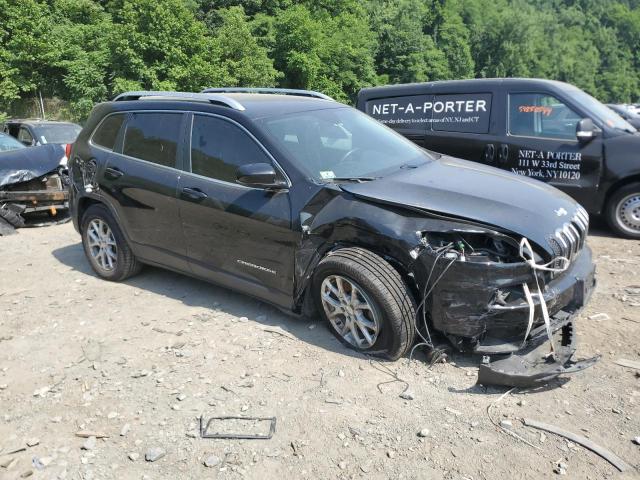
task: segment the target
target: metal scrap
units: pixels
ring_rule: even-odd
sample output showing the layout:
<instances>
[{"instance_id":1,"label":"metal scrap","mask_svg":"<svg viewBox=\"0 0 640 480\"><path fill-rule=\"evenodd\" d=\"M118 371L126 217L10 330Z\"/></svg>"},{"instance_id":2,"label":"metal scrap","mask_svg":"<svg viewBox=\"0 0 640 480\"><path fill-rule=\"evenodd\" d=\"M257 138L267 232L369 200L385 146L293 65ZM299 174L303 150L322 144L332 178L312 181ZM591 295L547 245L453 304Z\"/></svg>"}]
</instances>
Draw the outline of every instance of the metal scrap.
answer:
<instances>
[{"instance_id":1,"label":"metal scrap","mask_svg":"<svg viewBox=\"0 0 640 480\"><path fill-rule=\"evenodd\" d=\"M640 370L640 362L629 360L623 359L619 359L615 361L614 362L614 363L621 366L638 370Z\"/></svg>"},{"instance_id":2,"label":"metal scrap","mask_svg":"<svg viewBox=\"0 0 640 480\"><path fill-rule=\"evenodd\" d=\"M201 438L218 439L270 439L272 438L276 428L276 417L253 417L231 416L210 417L205 424L204 416L200 416L199 420L200 428L200 434ZM209 431L212 423L217 422L218 421L223 421L270 422L268 433L264 434L244 433L213 433Z\"/></svg>"},{"instance_id":3,"label":"metal scrap","mask_svg":"<svg viewBox=\"0 0 640 480\"><path fill-rule=\"evenodd\" d=\"M541 430L543 430L566 438L577 444L579 444L597 454L609 462L621 472L623 472L631 468L627 463L608 450L598 445L592 441L584 437L562 429L553 425L546 424L532 419L523 419L524 425Z\"/></svg>"}]
</instances>

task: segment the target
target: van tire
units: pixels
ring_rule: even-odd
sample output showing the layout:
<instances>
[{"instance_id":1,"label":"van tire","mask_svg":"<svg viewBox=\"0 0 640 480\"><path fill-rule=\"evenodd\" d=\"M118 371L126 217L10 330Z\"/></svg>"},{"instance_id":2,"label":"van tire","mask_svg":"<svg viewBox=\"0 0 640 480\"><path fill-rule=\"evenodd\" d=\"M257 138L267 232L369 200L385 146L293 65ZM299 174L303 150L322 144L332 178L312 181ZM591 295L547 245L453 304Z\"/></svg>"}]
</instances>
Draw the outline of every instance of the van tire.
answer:
<instances>
[{"instance_id":1,"label":"van tire","mask_svg":"<svg viewBox=\"0 0 640 480\"><path fill-rule=\"evenodd\" d=\"M135 257L122 232L114 217L105 205L99 204L93 204L87 209L82 218L81 225L81 231L82 241L86 257L95 273L100 277L106 280L120 282L140 272L142 265ZM107 270L101 267L99 261L92 255L89 243L89 230L90 224L95 221L102 222L108 226L115 240L116 248L116 258L115 267L111 270Z\"/></svg>"},{"instance_id":2,"label":"van tire","mask_svg":"<svg viewBox=\"0 0 640 480\"><path fill-rule=\"evenodd\" d=\"M636 219L640 219L640 183L636 182L622 186L611 195L607 202L605 209L605 213L606 219L611 229L621 237L633 239L640 239L640 223L637 223Z\"/></svg>"},{"instance_id":3,"label":"van tire","mask_svg":"<svg viewBox=\"0 0 640 480\"><path fill-rule=\"evenodd\" d=\"M379 256L365 249L356 247L339 249L329 253L319 264L314 274L312 286L314 299L320 315L326 322L332 332L343 344L358 351L392 360L396 360L407 353L414 343L416 307L414 300L406 284L398 272L389 263ZM322 298L324 281L332 279L336 277L347 280L360 290L369 304L377 322L377 338L371 346L359 347L348 340L338 331L328 316Z\"/></svg>"}]
</instances>

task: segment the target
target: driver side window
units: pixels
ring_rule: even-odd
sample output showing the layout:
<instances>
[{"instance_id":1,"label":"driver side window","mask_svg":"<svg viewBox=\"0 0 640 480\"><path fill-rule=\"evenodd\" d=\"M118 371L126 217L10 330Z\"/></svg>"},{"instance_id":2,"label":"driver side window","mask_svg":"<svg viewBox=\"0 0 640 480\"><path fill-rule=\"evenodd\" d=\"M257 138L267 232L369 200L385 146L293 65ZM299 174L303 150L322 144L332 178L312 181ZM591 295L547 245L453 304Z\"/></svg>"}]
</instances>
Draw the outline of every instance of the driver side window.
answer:
<instances>
[{"instance_id":1,"label":"driver side window","mask_svg":"<svg viewBox=\"0 0 640 480\"><path fill-rule=\"evenodd\" d=\"M33 138L29 131L25 128L21 127L19 131L18 138L19 141L26 145L32 145L33 143Z\"/></svg>"},{"instance_id":2,"label":"driver side window","mask_svg":"<svg viewBox=\"0 0 640 480\"><path fill-rule=\"evenodd\" d=\"M509 134L516 136L521 136L547 138L571 140L576 141L576 127L582 117L564 103L551 95L539 93L516 93L509 95Z\"/></svg>"},{"instance_id":3,"label":"driver side window","mask_svg":"<svg viewBox=\"0 0 640 480\"><path fill-rule=\"evenodd\" d=\"M271 160L249 135L238 126L228 121L215 117L194 114L191 138L191 172L203 176L236 184L236 174L238 167L248 164L259 163L272 163Z\"/></svg>"}]
</instances>

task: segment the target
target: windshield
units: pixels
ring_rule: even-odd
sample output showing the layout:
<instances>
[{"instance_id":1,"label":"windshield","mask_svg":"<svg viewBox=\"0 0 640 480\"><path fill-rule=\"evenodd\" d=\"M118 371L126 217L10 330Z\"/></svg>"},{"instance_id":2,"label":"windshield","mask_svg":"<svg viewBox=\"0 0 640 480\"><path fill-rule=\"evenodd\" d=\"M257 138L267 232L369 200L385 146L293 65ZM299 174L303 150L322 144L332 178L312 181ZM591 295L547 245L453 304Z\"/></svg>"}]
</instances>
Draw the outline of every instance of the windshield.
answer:
<instances>
[{"instance_id":1,"label":"windshield","mask_svg":"<svg viewBox=\"0 0 640 480\"><path fill-rule=\"evenodd\" d=\"M569 96L597 119L599 120L611 128L635 133L636 129L618 114L608 107L601 103L596 99L585 92L577 88L568 88L567 92Z\"/></svg>"},{"instance_id":2,"label":"windshield","mask_svg":"<svg viewBox=\"0 0 640 480\"><path fill-rule=\"evenodd\" d=\"M8 135L0 134L0 152L5 152L19 149L26 148L24 145L12 137Z\"/></svg>"},{"instance_id":3,"label":"windshield","mask_svg":"<svg viewBox=\"0 0 640 480\"><path fill-rule=\"evenodd\" d=\"M308 111L267 118L260 122L272 139L292 156L315 180L323 182L346 180L365 180L380 177L403 168L416 167L432 160L426 152L408 140L366 115L352 108L347 107L321 110Z\"/></svg>"},{"instance_id":4,"label":"windshield","mask_svg":"<svg viewBox=\"0 0 640 480\"><path fill-rule=\"evenodd\" d=\"M73 124L48 124L46 125L42 125L34 126L33 128L36 134L38 141L43 144L51 143L56 144L67 144L72 143L75 141L81 130L80 126Z\"/></svg>"}]
</instances>

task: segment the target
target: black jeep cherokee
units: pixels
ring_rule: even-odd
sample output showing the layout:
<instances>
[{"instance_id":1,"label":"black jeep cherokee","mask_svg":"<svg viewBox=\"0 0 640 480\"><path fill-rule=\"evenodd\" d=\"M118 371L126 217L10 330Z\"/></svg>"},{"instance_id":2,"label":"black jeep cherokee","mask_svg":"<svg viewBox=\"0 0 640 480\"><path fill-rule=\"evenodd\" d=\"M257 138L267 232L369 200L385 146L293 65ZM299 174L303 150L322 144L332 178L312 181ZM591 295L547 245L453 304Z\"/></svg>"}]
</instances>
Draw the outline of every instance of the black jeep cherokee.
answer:
<instances>
[{"instance_id":1,"label":"black jeep cherokee","mask_svg":"<svg viewBox=\"0 0 640 480\"><path fill-rule=\"evenodd\" d=\"M99 277L118 282L138 272L143 263L164 267L227 286L302 315L318 311L341 341L356 349L395 360L410 351L417 335L425 345L434 348L434 334L445 336L459 349L482 354L481 383L530 384L591 365L591 361L572 363L571 356L575 350L572 320L590 296L595 281L590 249L585 245L589 216L574 200L551 186L494 168L427 152L363 113L310 91L234 92L217 90L206 93L128 92L95 107L71 152L71 210L89 262Z\"/></svg>"}]
</instances>

